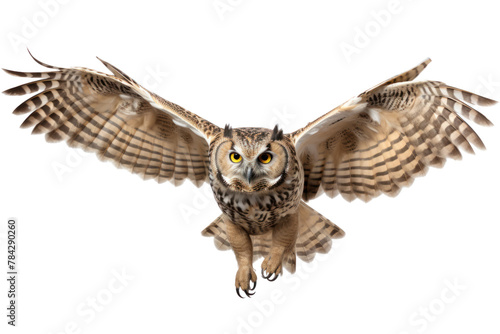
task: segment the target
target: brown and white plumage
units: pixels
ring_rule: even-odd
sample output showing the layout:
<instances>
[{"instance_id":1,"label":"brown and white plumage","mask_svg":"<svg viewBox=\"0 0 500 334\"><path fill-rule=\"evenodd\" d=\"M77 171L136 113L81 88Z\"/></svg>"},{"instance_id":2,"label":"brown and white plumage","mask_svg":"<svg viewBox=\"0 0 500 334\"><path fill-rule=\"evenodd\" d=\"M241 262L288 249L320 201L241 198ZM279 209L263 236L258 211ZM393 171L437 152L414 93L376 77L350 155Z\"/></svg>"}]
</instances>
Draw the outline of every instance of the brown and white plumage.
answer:
<instances>
[{"instance_id":1,"label":"brown and white plumage","mask_svg":"<svg viewBox=\"0 0 500 334\"><path fill-rule=\"evenodd\" d=\"M447 158L460 159L462 150L472 154L473 146L484 148L483 142L463 118L469 119L481 125L491 125L487 118L467 104L492 105L496 101L434 81L413 81L429 63L429 59L412 69L387 80L355 97L293 133L285 134L279 129L219 127L147 90L117 68L103 61L113 75L84 68L59 68L36 61L54 72L20 72L5 70L9 74L38 80L4 91L10 95L37 93L13 110L15 114L29 114L21 127L32 127L35 134L44 133L48 141L65 141L71 146L94 152L103 160L108 160L145 178L163 182L168 180L179 186L187 178L197 185L209 182L222 214L201 232L205 236L212 236L218 250L234 250L238 264L235 285L239 296L241 289L248 296L252 295L257 278L252 265L257 258L264 257L261 267L263 278L273 281L286 269L295 272L297 256L308 263L316 254L330 251L333 239L342 237L344 233L339 227L304 203L324 193L332 197L338 194L349 200L357 198L367 201L383 193L394 197L402 187L410 185L415 177L425 174L429 166L442 167Z\"/></svg>"},{"instance_id":2,"label":"brown and white plumage","mask_svg":"<svg viewBox=\"0 0 500 334\"><path fill-rule=\"evenodd\" d=\"M12 88L3 92L10 95L20 95L41 92L22 103L14 110L15 114L30 113L21 127L33 127L33 134L45 133L46 140L50 142L65 140L71 147L79 147L96 153L100 159L113 161L117 166L125 168L147 179L153 178L161 182L168 180L180 185L186 177L199 186L208 180L208 139L221 130L207 121L175 104L165 100L143 88L122 72L108 63L103 62L115 75L111 75L84 68L63 68L51 66L38 61L41 65L57 70L48 72L20 72L5 70L10 74L39 80Z\"/></svg>"},{"instance_id":3,"label":"brown and white plumage","mask_svg":"<svg viewBox=\"0 0 500 334\"><path fill-rule=\"evenodd\" d=\"M345 234L343 230L310 207L302 201L299 206L298 210L299 220L298 234L295 246L295 252L290 256L286 257L284 266L289 272L294 273L296 269L295 255L305 262L311 262L314 258L316 253L323 254L327 253L332 247L332 239L342 238ZM208 226L202 231L202 235L214 237L214 243L216 248L220 250L227 250L231 249L231 245L226 234L225 223L222 217L218 217L213 223ZM272 231L264 234L252 235L253 253L253 261L268 255L272 244Z\"/></svg>"},{"instance_id":4,"label":"brown and white plumage","mask_svg":"<svg viewBox=\"0 0 500 334\"><path fill-rule=\"evenodd\" d=\"M402 186L410 186L415 177L425 174L428 166L443 167L446 158L460 159L461 155L460 150L473 153L472 145L484 149L482 141L461 116L471 120L481 125L491 125L490 121L483 115L463 102L485 106L495 104L493 100L434 81L411 82L425 67L431 61L427 58L423 63L368 90L291 134L299 156L304 167L305 176L303 198L306 200L313 199L323 192L332 197L340 193L344 198L351 200L358 198L367 201L383 193L392 196L397 195Z\"/></svg>"}]
</instances>

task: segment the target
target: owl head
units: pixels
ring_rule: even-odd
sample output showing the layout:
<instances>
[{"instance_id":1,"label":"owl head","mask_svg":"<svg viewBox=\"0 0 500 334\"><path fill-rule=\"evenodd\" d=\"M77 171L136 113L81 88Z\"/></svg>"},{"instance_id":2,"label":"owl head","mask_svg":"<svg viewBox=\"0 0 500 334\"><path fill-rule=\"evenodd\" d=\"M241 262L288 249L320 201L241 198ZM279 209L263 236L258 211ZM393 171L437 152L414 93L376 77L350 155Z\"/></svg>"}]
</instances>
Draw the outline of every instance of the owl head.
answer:
<instances>
[{"instance_id":1,"label":"owl head","mask_svg":"<svg viewBox=\"0 0 500 334\"><path fill-rule=\"evenodd\" d=\"M239 192L254 192L273 189L283 184L286 178L290 153L286 142L287 138L277 126L273 130L260 128L231 128L227 124L218 145L212 150L212 168L215 168L217 180L230 189Z\"/></svg>"}]
</instances>

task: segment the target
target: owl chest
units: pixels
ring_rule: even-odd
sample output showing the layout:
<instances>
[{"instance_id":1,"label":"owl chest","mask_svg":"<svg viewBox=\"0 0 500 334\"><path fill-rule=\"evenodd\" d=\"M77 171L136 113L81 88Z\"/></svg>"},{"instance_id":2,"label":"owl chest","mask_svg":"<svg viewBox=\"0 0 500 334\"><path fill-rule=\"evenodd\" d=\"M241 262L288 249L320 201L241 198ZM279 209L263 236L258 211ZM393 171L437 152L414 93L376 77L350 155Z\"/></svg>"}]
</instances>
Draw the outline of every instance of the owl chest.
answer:
<instances>
[{"instance_id":1,"label":"owl chest","mask_svg":"<svg viewBox=\"0 0 500 334\"><path fill-rule=\"evenodd\" d=\"M301 191L299 180L295 180L284 185L278 190L274 192L268 192L264 194L242 193L235 192L219 186L215 184L212 188L217 202L222 211L230 218L232 222L242 227L250 234L261 234L270 230L277 222L281 218L295 211L300 203Z\"/></svg>"}]
</instances>

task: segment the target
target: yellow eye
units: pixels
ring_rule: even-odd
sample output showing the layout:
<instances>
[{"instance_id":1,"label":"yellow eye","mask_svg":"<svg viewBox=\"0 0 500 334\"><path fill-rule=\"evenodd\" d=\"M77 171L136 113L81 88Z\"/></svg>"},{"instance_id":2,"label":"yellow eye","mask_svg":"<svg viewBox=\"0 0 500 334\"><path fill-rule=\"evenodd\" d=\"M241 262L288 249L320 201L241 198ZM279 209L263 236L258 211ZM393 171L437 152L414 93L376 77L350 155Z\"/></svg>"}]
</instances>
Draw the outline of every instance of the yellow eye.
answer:
<instances>
[{"instance_id":1,"label":"yellow eye","mask_svg":"<svg viewBox=\"0 0 500 334\"><path fill-rule=\"evenodd\" d=\"M230 159L233 163L237 163L241 161L242 159L241 155L237 154L239 153L233 152L230 155Z\"/></svg>"},{"instance_id":2,"label":"yellow eye","mask_svg":"<svg viewBox=\"0 0 500 334\"><path fill-rule=\"evenodd\" d=\"M265 153L261 154L258 158L258 159L261 163L265 164L269 163L272 159L272 155L268 153Z\"/></svg>"}]
</instances>

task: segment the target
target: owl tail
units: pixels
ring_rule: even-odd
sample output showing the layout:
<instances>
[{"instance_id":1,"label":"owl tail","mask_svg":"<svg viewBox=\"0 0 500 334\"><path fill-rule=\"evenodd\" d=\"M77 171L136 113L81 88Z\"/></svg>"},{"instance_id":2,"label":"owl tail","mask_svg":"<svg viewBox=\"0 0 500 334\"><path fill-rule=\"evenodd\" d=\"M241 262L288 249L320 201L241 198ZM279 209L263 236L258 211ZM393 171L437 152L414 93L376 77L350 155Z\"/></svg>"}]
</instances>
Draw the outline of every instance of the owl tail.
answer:
<instances>
[{"instance_id":1,"label":"owl tail","mask_svg":"<svg viewBox=\"0 0 500 334\"><path fill-rule=\"evenodd\" d=\"M296 256L306 262L311 262L314 258L316 253L326 254L331 248L332 244L332 239L342 238L345 234L343 230L310 207L301 200L298 211L299 217L299 223L298 234L296 242L295 250L286 255L283 262L284 267L290 272L294 274L296 267ZM226 232L225 223L221 215L202 231L202 236L214 237L214 243L217 249L222 250L227 250L231 249ZM266 257L269 253L272 243L272 232L261 235L251 235L253 246L253 259L254 261L262 257Z\"/></svg>"},{"instance_id":2,"label":"owl tail","mask_svg":"<svg viewBox=\"0 0 500 334\"><path fill-rule=\"evenodd\" d=\"M298 237L296 243L296 248L297 256L302 260L306 262L311 262L314 258L316 253L324 254L330 251L332 244L332 239L340 239L346 234L342 229L332 222L310 207L302 201L299 207L299 224Z\"/></svg>"}]
</instances>

